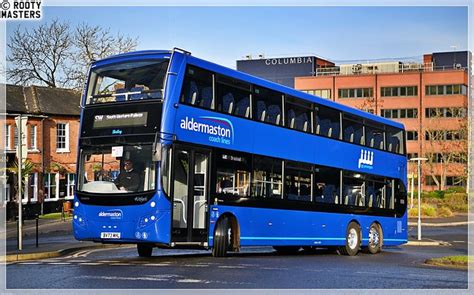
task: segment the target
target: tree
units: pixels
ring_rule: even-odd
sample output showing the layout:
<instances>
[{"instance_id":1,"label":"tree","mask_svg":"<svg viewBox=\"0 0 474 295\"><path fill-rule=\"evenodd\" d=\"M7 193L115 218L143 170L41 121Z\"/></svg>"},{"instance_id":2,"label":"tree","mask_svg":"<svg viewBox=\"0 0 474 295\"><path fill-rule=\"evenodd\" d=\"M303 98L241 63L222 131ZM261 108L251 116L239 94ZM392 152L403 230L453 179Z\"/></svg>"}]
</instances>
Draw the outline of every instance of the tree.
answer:
<instances>
[{"instance_id":1,"label":"tree","mask_svg":"<svg viewBox=\"0 0 474 295\"><path fill-rule=\"evenodd\" d=\"M31 30L26 29L22 30L19 25L11 37L8 43L10 54L7 58L10 67L7 69L7 78L16 84L28 85L32 83L37 83L44 84L50 87L56 87L65 86L68 81L67 75L65 73L65 67L67 60L71 57L72 41L69 24L59 22L57 19L48 24L43 24Z\"/></svg>"},{"instance_id":2,"label":"tree","mask_svg":"<svg viewBox=\"0 0 474 295\"><path fill-rule=\"evenodd\" d=\"M428 158L427 164L429 167L429 174L439 190L444 190L446 185L446 176L450 174L463 175L457 178L457 183L453 183L458 185L466 180L467 164L467 134L468 136L467 122L465 115L466 110L462 108L453 107L451 108L434 108L430 110L428 125L425 129L425 139L427 150L424 157ZM452 123L457 128L445 129L440 129L439 119L453 116L455 122Z\"/></svg>"},{"instance_id":3,"label":"tree","mask_svg":"<svg viewBox=\"0 0 474 295\"><path fill-rule=\"evenodd\" d=\"M82 89L90 62L112 55L127 52L135 49L137 45L137 40L118 33L114 36L109 29L104 29L98 26L91 26L82 24L72 29L68 22L61 22L57 19L49 23L44 24L32 29L22 29L19 25L8 42L10 53L7 59L8 63L7 77L13 84L29 85L35 83L41 84L51 87L72 87L76 89Z\"/></svg>"},{"instance_id":4,"label":"tree","mask_svg":"<svg viewBox=\"0 0 474 295\"><path fill-rule=\"evenodd\" d=\"M26 181L26 180L29 176L31 174L35 171L36 167L36 164L27 159L23 162L23 166L21 170L22 179L21 180L22 192L24 192L27 188L25 187ZM12 167L10 167L6 168L7 171L14 174L14 175L18 175L19 169L19 165L17 160L15 159L13 163ZM18 185L18 181L15 181L15 189L18 194L19 189ZM18 201L22 198L17 198Z\"/></svg>"},{"instance_id":5,"label":"tree","mask_svg":"<svg viewBox=\"0 0 474 295\"><path fill-rule=\"evenodd\" d=\"M131 51L136 49L137 44L137 40L123 35L119 33L115 36L110 32L110 29L104 29L98 26L90 26L84 23L75 28L73 43L75 48L74 52L75 62L73 66L69 67L68 72L69 77L74 83L73 87L79 89L83 87L87 74L88 69L91 63L95 61L109 56Z\"/></svg>"}]
</instances>

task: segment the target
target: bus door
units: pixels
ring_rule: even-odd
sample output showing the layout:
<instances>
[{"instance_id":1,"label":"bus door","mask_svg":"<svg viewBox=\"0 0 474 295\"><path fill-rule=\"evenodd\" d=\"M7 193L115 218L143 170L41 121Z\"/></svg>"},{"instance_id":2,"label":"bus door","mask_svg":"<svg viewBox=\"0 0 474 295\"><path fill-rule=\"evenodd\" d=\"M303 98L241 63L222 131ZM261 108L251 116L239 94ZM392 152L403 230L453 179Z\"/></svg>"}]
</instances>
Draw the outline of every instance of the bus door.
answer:
<instances>
[{"instance_id":1,"label":"bus door","mask_svg":"<svg viewBox=\"0 0 474 295\"><path fill-rule=\"evenodd\" d=\"M173 203L173 219L172 242L185 242L200 243L207 242L207 225L209 182L209 158L210 152L204 149L199 149L176 146L174 150L173 173L172 189Z\"/></svg>"}]
</instances>

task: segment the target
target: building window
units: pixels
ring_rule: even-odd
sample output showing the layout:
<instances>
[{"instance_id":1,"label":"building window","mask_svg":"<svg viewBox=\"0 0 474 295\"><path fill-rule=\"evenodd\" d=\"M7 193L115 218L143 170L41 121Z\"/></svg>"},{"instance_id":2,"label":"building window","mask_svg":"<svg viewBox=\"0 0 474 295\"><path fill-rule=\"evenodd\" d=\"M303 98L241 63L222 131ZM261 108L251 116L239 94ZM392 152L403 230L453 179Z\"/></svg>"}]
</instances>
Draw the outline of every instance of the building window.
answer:
<instances>
[{"instance_id":1,"label":"building window","mask_svg":"<svg viewBox=\"0 0 474 295\"><path fill-rule=\"evenodd\" d=\"M5 194L3 202L6 204L6 203L10 201L10 196L11 192L10 188L10 184L7 183L5 186Z\"/></svg>"},{"instance_id":2,"label":"building window","mask_svg":"<svg viewBox=\"0 0 474 295\"><path fill-rule=\"evenodd\" d=\"M461 186L465 187L466 186L466 182L464 178L455 176L446 176L446 179L445 184L448 186Z\"/></svg>"},{"instance_id":3,"label":"building window","mask_svg":"<svg viewBox=\"0 0 474 295\"><path fill-rule=\"evenodd\" d=\"M338 94L339 98L368 98L373 96L373 88L348 88L346 89L338 89Z\"/></svg>"},{"instance_id":4,"label":"building window","mask_svg":"<svg viewBox=\"0 0 474 295\"><path fill-rule=\"evenodd\" d=\"M5 135L4 140L5 138L4 147L5 145L5 150L11 150L11 125L9 124L5 124L4 127L4 133Z\"/></svg>"},{"instance_id":5,"label":"building window","mask_svg":"<svg viewBox=\"0 0 474 295\"><path fill-rule=\"evenodd\" d=\"M417 118L418 114L418 110L416 109L381 109L381 116L387 118L396 119L413 118Z\"/></svg>"},{"instance_id":6,"label":"building window","mask_svg":"<svg viewBox=\"0 0 474 295\"><path fill-rule=\"evenodd\" d=\"M76 175L73 173L70 173L66 174L67 183L66 184L66 198L73 198L74 196L74 192L76 183L75 178Z\"/></svg>"},{"instance_id":7,"label":"building window","mask_svg":"<svg viewBox=\"0 0 474 295\"><path fill-rule=\"evenodd\" d=\"M315 89L313 90L302 90L302 91L307 93L313 95L323 98L327 99L331 99L331 89Z\"/></svg>"},{"instance_id":8,"label":"building window","mask_svg":"<svg viewBox=\"0 0 474 295\"><path fill-rule=\"evenodd\" d=\"M418 131L406 131L407 140L410 141L417 141L418 139Z\"/></svg>"},{"instance_id":9,"label":"building window","mask_svg":"<svg viewBox=\"0 0 474 295\"><path fill-rule=\"evenodd\" d=\"M460 84L452 84L450 85L427 85L425 89L425 95L466 95L467 91L467 89L466 85Z\"/></svg>"},{"instance_id":10,"label":"building window","mask_svg":"<svg viewBox=\"0 0 474 295\"><path fill-rule=\"evenodd\" d=\"M44 176L44 186L45 200L51 200L58 199L59 193L58 188L59 190L58 184L57 186L58 180L58 178L59 174L55 173L46 173Z\"/></svg>"},{"instance_id":11,"label":"building window","mask_svg":"<svg viewBox=\"0 0 474 295\"><path fill-rule=\"evenodd\" d=\"M458 130L426 130L425 133L425 140L438 141L456 141L463 140L466 138L465 137L464 133Z\"/></svg>"},{"instance_id":12,"label":"building window","mask_svg":"<svg viewBox=\"0 0 474 295\"><path fill-rule=\"evenodd\" d=\"M35 125L31 125L29 131L29 150L37 150L37 126Z\"/></svg>"},{"instance_id":13,"label":"building window","mask_svg":"<svg viewBox=\"0 0 474 295\"><path fill-rule=\"evenodd\" d=\"M25 188L23 194L23 199L22 199L24 203L28 202L28 196L30 196L30 201L33 202L37 202L38 198L38 173L31 173L25 180Z\"/></svg>"},{"instance_id":14,"label":"building window","mask_svg":"<svg viewBox=\"0 0 474 295\"><path fill-rule=\"evenodd\" d=\"M418 95L418 90L417 86L402 86L398 87L381 87L381 96L384 97L389 97L408 96L414 96Z\"/></svg>"},{"instance_id":15,"label":"building window","mask_svg":"<svg viewBox=\"0 0 474 295\"><path fill-rule=\"evenodd\" d=\"M13 143L13 147L10 149L15 150L16 150L18 146L18 129L15 125L13 129L14 129Z\"/></svg>"},{"instance_id":16,"label":"building window","mask_svg":"<svg viewBox=\"0 0 474 295\"><path fill-rule=\"evenodd\" d=\"M58 152L69 152L69 124L65 123L57 123L56 125L57 131L57 135L56 137L57 141L57 145L56 147Z\"/></svg>"},{"instance_id":17,"label":"building window","mask_svg":"<svg viewBox=\"0 0 474 295\"><path fill-rule=\"evenodd\" d=\"M467 110L464 108L451 107L449 108L443 107L445 108L426 108L425 111L425 117L428 118L450 118L454 117L457 118L461 118L466 117Z\"/></svg>"}]
</instances>

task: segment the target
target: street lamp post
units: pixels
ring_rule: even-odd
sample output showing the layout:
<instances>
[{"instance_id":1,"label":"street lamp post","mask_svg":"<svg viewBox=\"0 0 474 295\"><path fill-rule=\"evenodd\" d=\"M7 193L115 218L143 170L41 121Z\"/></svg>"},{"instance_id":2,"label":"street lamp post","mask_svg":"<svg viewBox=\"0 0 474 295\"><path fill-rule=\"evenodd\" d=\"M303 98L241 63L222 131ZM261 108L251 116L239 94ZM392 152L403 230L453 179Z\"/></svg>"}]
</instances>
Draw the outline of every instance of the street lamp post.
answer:
<instances>
[{"instance_id":1,"label":"street lamp post","mask_svg":"<svg viewBox=\"0 0 474 295\"><path fill-rule=\"evenodd\" d=\"M417 161L418 171L418 225L417 223L418 231L418 239L420 242L421 238L421 161L425 161L429 159L425 158L411 158L410 161ZM412 189L413 191L413 186Z\"/></svg>"}]
</instances>

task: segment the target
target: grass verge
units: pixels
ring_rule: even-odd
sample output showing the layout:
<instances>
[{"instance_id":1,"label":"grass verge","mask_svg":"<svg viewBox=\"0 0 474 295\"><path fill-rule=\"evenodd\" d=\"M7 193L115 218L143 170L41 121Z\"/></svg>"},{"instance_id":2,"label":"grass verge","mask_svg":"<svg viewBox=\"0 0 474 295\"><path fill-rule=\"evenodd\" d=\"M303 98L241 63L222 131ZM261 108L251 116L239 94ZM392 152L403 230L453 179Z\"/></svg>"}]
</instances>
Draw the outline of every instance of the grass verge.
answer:
<instances>
[{"instance_id":1,"label":"grass verge","mask_svg":"<svg viewBox=\"0 0 474 295\"><path fill-rule=\"evenodd\" d=\"M473 256L470 257L466 255L462 255L464 256L447 256L439 258L434 258L426 260L425 263L430 265L441 266L451 267L461 269L466 269L467 271L468 265L469 258L472 261L474 258Z\"/></svg>"},{"instance_id":2,"label":"grass verge","mask_svg":"<svg viewBox=\"0 0 474 295\"><path fill-rule=\"evenodd\" d=\"M61 214L63 213L59 212L55 212L57 213L52 213L41 215L38 217L41 219L46 219L59 220L62 218ZM71 217L66 214L65 213L65 218L67 219Z\"/></svg>"}]
</instances>

